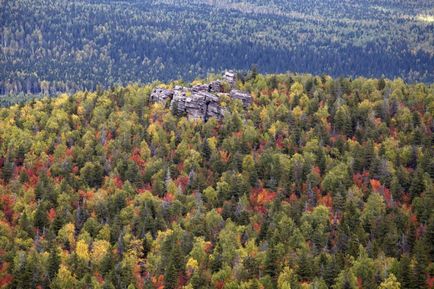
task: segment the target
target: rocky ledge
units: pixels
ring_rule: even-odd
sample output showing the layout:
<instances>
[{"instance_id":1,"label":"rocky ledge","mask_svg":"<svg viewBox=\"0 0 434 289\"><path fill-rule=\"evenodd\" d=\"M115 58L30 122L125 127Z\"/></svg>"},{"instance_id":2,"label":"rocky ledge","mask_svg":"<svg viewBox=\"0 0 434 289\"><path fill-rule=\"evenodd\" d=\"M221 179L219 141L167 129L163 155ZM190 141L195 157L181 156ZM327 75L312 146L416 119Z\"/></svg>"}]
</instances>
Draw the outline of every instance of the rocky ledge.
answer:
<instances>
[{"instance_id":1,"label":"rocky ledge","mask_svg":"<svg viewBox=\"0 0 434 289\"><path fill-rule=\"evenodd\" d=\"M177 86L172 90L161 88L154 89L150 96L150 101L154 103L157 102L161 103L166 106L169 101L171 110L181 115L186 115L190 119L201 119L205 121L212 117L219 119L222 119L227 109L221 105L221 96L227 96L233 99L238 99L243 103L243 107L246 108L252 104L252 98L250 94L233 88L234 84L235 84L234 73L230 72L226 72L223 77L230 84L231 88L229 93L226 92L222 81L218 80L207 84L194 86L190 88L187 87Z\"/></svg>"}]
</instances>

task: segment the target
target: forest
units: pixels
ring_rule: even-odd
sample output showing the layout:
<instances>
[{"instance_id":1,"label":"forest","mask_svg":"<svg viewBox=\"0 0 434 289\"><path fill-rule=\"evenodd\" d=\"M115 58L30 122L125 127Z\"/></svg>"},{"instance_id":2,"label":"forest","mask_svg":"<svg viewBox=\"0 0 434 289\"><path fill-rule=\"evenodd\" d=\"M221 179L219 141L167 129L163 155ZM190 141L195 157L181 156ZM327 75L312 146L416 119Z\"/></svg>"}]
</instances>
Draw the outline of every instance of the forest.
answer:
<instances>
[{"instance_id":1,"label":"forest","mask_svg":"<svg viewBox=\"0 0 434 289\"><path fill-rule=\"evenodd\" d=\"M0 288L70 288L185 289L207 288L226 289L362 289L407 289L434 288L434 187L433 126L434 104L434 86L422 83L406 84L402 79L342 78L304 74L261 74L251 71L238 77L236 87L253 95L253 104L245 109L238 99L225 101L227 111L223 119L191 120L173 113L168 106L148 101L154 87L190 86L205 83L209 79L197 79L192 83L182 81L121 86L42 98L0 109Z\"/></svg>"},{"instance_id":2,"label":"forest","mask_svg":"<svg viewBox=\"0 0 434 289\"><path fill-rule=\"evenodd\" d=\"M60 92L72 93L76 91L104 89L116 84L125 85L137 82L143 84L157 80L168 81L179 79L190 81L199 76L204 78L209 73L218 73L226 69L246 71L255 63L264 73L283 73L290 71L302 73L327 74L337 77L345 76L386 77L391 78L400 77L409 82L421 82L432 83L434 79L434 23L432 19L434 4L431 0L386 1L382 0L276 0L272 1L256 0L193 0L133 0L125 1L103 0L2 0L0 12L0 95L16 95L31 94L54 95Z\"/></svg>"}]
</instances>

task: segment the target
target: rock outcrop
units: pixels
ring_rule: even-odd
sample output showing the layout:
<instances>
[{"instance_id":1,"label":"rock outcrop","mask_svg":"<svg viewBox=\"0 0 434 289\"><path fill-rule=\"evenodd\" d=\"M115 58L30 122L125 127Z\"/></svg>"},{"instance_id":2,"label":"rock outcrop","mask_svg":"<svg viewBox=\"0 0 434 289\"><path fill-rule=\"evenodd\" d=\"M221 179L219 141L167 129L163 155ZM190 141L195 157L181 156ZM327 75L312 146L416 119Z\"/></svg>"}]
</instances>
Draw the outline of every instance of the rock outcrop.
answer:
<instances>
[{"instance_id":1,"label":"rock outcrop","mask_svg":"<svg viewBox=\"0 0 434 289\"><path fill-rule=\"evenodd\" d=\"M230 93L231 98L236 99L238 99L242 101L244 108L246 108L252 104L252 98L250 94L249 93L238 90L233 89Z\"/></svg>"},{"instance_id":2,"label":"rock outcrop","mask_svg":"<svg viewBox=\"0 0 434 289\"><path fill-rule=\"evenodd\" d=\"M220 100L220 96L226 95L233 99L238 99L242 101L244 109L251 105L252 101L252 97L249 93L234 89L231 89L230 93L224 93L224 88L223 84L219 79L208 84L194 86L190 88L177 86L172 90L157 88L151 93L150 100L152 102L158 102L166 105L169 100L170 102L170 109L174 112L180 115L185 115L190 119L201 119L205 121L212 117L219 119L223 118L227 108L221 106ZM228 81L227 77L231 79L231 85L235 84L235 74L226 72L224 76L225 80Z\"/></svg>"},{"instance_id":3,"label":"rock outcrop","mask_svg":"<svg viewBox=\"0 0 434 289\"><path fill-rule=\"evenodd\" d=\"M236 74L232 71L226 71L223 76L224 79L231 84L234 84L236 81Z\"/></svg>"},{"instance_id":4,"label":"rock outcrop","mask_svg":"<svg viewBox=\"0 0 434 289\"><path fill-rule=\"evenodd\" d=\"M186 90L175 90L170 106L171 110L175 112L180 115L186 115L190 119L198 119L207 120L212 117L216 117L217 119L221 119L224 114L224 110L221 106L219 97L217 95L204 91L193 92Z\"/></svg>"},{"instance_id":5,"label":"rock outcrop","mask_svg":"<svg viewBox=\"0 0 434 289\"><path fill-rule=\"evenodd\" d=\"M222 82L218 80L211 82L208 86L208 91L211 92L216 93L220 93L224 92L224 88Z\"/></svg>"},{"instance_id":6,"label":"rock outcrop","mask_svg":"<svg viewBox=\"0 0 434 289\"><path fill-rule=\"evenodd\" d=\"M151 93L150 97L150 101L153 102L159 102L164 104L165 105L167 101L172 99L173 95L173 91L164 89L162 88L157 88Z\"/></svg>"}]
</instances>

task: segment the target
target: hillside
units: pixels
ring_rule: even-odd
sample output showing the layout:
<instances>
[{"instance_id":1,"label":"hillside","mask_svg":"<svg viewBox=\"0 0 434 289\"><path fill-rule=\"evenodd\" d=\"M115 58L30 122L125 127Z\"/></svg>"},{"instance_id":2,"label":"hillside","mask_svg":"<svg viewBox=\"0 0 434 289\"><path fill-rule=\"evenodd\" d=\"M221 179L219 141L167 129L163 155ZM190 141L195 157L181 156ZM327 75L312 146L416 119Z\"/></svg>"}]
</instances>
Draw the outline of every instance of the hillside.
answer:
<instances>
[{"instance_id":1,"label":"hillside","mask_svg":"<svg viewBox=\"0 0 434 289\"><path fill-rule=\"evenodd\" d=\"M294 71L337 76L400 77L408 81L433 82L434 72L434 24L432 20L434 5L431 0L403 1L363 0L274 0L225 1L197 0L193 1L151 0L114 1L110 0L73 1L65 0L2 0L0 12L1 25L0 30L0 94L39 93L54 95L62 91L95 90L98 85L107 88L115 84L125 84L133 82L149 83L155 80L166 81L176 79L191 80L199 75L203 77L210 72L220 72L226 69L246 70L256 63L263 73L272 73Z\"/></svg>"},{"instance_id":2,"label":"hillside","mask_svg":"<svg viewBox=\"0 0 434 289\"><path fill-rule=\"evenodd\" d=\"M434 103L434 85L406 84L401 80L333 78L298 74L262 75L252 71L236 82L229 78L219 82L214 78L186 83L178 82L128 86L41 99L0 109L0 288L220 288L292 288L403 288L418 289L433 287L434 191L433 125Z\"/></svg>"}]
</instances>

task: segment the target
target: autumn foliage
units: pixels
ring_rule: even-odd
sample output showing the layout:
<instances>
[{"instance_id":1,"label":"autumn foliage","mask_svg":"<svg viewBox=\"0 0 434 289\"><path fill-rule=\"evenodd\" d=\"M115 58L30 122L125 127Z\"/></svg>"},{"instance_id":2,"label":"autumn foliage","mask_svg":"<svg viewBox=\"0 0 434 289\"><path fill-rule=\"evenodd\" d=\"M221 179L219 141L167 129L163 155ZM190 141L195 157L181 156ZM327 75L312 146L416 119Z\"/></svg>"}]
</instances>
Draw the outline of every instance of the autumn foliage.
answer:
<instances>
[{"instance_id":1,"label":"autumn foliage","mask_svg":"<svg viewBox=\"0 0 434 289\"><path fill-rule=\"evenodd\" d=\"M434 198L432 137L433 87L425 84L406 84L400 80L350 79L300 75L248 75L236 83L238 89L249 90L254 97L254 103L246 109L236 101L222 97L227 111L223 119L191 120L182 115L174 115L169 105L149 104L149 95L155 85L118 87L105 91L76 93L0 109L0 288L137 288L141 289L250 288L400 288L432 288L432 235L434 223L433 206Z\"/></svg>"}]
</instances>

